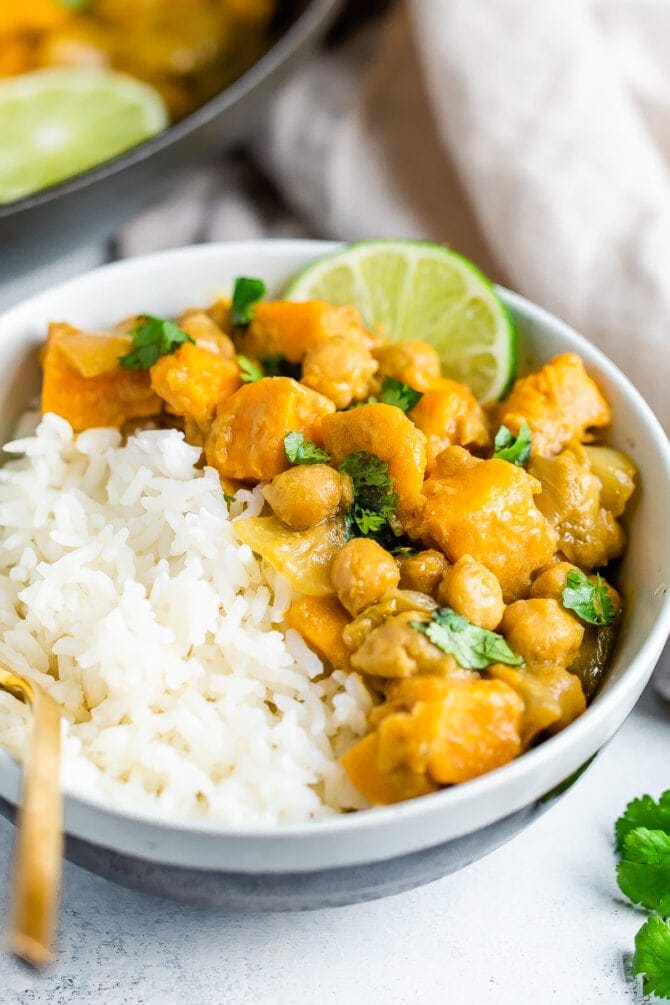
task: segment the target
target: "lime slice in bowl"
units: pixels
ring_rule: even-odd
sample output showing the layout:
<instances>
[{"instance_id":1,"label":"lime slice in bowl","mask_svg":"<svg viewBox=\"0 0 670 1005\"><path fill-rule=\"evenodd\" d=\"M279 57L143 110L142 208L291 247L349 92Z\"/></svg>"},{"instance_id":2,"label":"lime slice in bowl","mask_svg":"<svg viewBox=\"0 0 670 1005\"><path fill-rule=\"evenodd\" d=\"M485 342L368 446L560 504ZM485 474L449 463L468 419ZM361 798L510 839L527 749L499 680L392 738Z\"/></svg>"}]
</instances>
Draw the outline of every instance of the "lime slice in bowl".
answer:
<instances>
[{"instance_id":1,"label":"lime slice in bowl","mask_svg":"<svg viewBox=\"0 0 670 1005\"><path fill-rule=\"evenodd\" d=\"M319 299L335 305L352 304L357 306L368 326L380 332L387 341L423 340L433 345L441 358L445 375L469 385L482 404L503 397L513 380L516 364L516 331L510 315L490 283L471 261L441 245L409 240L372 240L352 244L307 266L291 283L285 293L287 300Z\"/></svg>"},{"instance_id":2,"label":"lime slice in bowl","mask_svg":"<svg viewBox=\"0 0 670 1005\"><path fill-rule=\"evenodd\" d=\"M107 70L84 68L43 69L0 81L0 204L10 202L54 184L112 158L165 128L168 123L168 114L162 98L154 88L121 74Z\"/></svg>"}]
</instances>

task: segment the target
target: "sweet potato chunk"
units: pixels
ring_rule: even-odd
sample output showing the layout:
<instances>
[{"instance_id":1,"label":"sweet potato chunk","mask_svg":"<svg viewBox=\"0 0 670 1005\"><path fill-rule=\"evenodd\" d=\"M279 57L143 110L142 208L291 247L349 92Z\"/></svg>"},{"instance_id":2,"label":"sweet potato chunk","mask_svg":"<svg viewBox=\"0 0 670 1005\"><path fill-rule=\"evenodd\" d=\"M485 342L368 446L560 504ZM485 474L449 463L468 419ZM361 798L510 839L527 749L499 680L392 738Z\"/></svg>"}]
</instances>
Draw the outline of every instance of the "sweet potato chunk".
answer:
<instances>
[{"instance_id":1,"label":"sweet potato chunk","mask_svg":"<svg viewBox=\"0 0 670 1005\"><path fill-rule=\"evenodd\" d=\"M505 425L517 434L522 423L527 421L531 430L533 456L555 454L573 438L585 441L589 439L588 429L608 426L611 421L611 410L606 400L595 383L586 373L582 360L576 354L566 353L557 356L539 370L516 381L508 398L499 405L495 413L498 423Z\"/></svg>"},{"instance_id":2,"label":"sweet potato chunk","mask_svg":"<svg viewBox=\"0 0 670 1005\"><path fill-rule=\"evenodd\" d=\"M284 435L290 431L301 431L307 440L321 442L321 419L335 409L330 400L306 388L291 378L277 377L263 379L244 385L220 405L205 444L206 462L216 468L222 476L245 481L268 481L289 467L284 448Z\"/></svg>"},{"instance_id":3,"label":"sweet potato chunk","mask_svg":"<svg viewBox=\"0 0 670 1005\"><path fill-rule=\"evenodd\" d=\"M109 426L119 427L129 420L160 414L162 402L151 389L149 374L145 372L124 370L110 355L118 350L118 335L88 335L67 324L54 323L49 326L49 333L42 361L43 373L41 408L43 413L53 412L68 420L76 432L89 428ZM93 352L83 351L78 368L73 363L73 347L76 343L82 348L82 338L103 339ZM97 370L97 376L82 375L82 368L89 372ZM61 341L66 343L68 354L62 352Z\"/></svg>"},{"instance_id":4,"label":"sweet potato chunk","mask_svg":"<svg viewBox=\"0 0 670 1005\"><path fill-rule=\"evenodd\" d=\"M503 681L515 690L525 705L520 729L522 746L525 750L539 733L546 731L553 734L563 729L584 712L586 705L583 689L579 678L562 667L546 664L540 666L517 669L501 664L494 664L488 668L488 674L495 679Z\"/></svg>"},{"instance_id":5,"label":"sweet potato chunk","mask_svg":"<svg viewBox=\"0 0 670 1005\"><path fill-rule=\"evenodd\" d=\"M323 442L335 465L340 464L347 455L361 451L372 454L387 462L398 500L398 513L401 520L421 508L423 501L421 493L426 462L425 437L398 407L386 404L376 403L361 406L355 409L326 416L322 422Z\"/></svg>"},{"instance_id":6,"label":"sweet potato chunk","mask_svg":"<svg viewBox=\"0 0 670 1005\"><path fill-rule=\"evenodd\" d=\"M436 457L449 446L456 445L473 448L482 448L489 445L490 437L485 413L470 390L464 385L450 379L441 379L424 393L417 405L408 413L409 417L427 437L427 473L433 471Z\"/></svg>"},{"instance_id":7,"label":"sweet potato chunk","mask_svg":"<svg viewBox=\"0 0 670 1005\"><path fill-rule=\"evenodd\" d=\"M335 669L349 670L349 652L343 641L342 632L351 619L337 599L331 596L321 597L312 597L304 596L293 602L286 615L286 622L299 633L310 648L314 650L319 657Z\"/></svg>"},{"instance_id":8,"label":"sweet potato chunk","mask_svg":"<svg viewBox=\"0 0 670 1005\"><path fill-rule=\"evenodd\" d=\"M524 705L511 686L499 681L446 679L439 698L416 701L410 711L393 713L382 719L378 727L377 765L381 771L392 772L403 766L418 775L425 772L430 780L439 784L453 784L468 780L502 765L517 756L521 748L519 731ZM396 688L393 701L398 702L402 692Z\"/></svg>"},{"instance_id":9,"label":"sweet potato chunk","mask_svg":"<svg viewBox=\"0 0 670 1005\"><path fill-rule=\"evenodd\" d=\"M207 433L212 422L218 404L229 398L241 385L239 366L235 360L218 355L199 344L184 342L175 352L160 357L150 370L151 388L165 401L168 411L193 422L203 435Z\"/></svg>"},{"instance_id":10,"label":"sweet potato chunk","mask_svg":"<svg viewBox=\"0 0 670 1005\"><path fill-rule=\"evenodd\" d=\"M387 805L429 794L437 790L438 786L431 782L424 773L417 773L402 764L392 771L381 770L378 763L379 738L377 733L371 733L358 742L342 756L341 762L351 782L374 805Z\"/></svg>"},{"instance_id":11,"label":"sweet potato chunk","mask_svg":"<svg viewBox=\"0 0 670 1005\"><path fill-rule=\"evenodd\" d=\"M270 301L257 304L252 320L242 341L243 353L256 358L279 353L292 363L300 363L310 348L336 336L340 336L367 344L370 340L364 328L358 311L352 306L335 307L319 301L296 302L286 301Z\"/></svg>"},{"instance_id":12,"label":"sweet potato chunk","mask_svg":"<svg viewBox=\"0 0 670 1005\"><path fill-rule=\"evenodd\" d=\"M502 460L481 460L473 457L460 447L455 446L447 449L438 459L436 469L424 486L426 504L418 534L427 545L435 541L452 562L467 554L488 568L497 578L502 588L504 600L508 602L527 593L532 572L548 562L556 548L556 534L536 506L533 497L539 486L523 469Z\"/></svg>"}]
</instances>

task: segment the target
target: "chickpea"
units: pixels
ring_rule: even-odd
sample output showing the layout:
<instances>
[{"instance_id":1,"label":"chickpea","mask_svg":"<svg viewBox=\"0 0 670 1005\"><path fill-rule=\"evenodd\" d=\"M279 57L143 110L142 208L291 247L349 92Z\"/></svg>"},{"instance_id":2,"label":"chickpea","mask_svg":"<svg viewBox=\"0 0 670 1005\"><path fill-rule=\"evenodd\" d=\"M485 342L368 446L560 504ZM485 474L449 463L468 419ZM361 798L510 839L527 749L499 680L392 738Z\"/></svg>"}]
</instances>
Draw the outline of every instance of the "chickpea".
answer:
<instances>
[{"instance_id":1,"label":"chickpea","mask_svg":"<svg viewBox=\"0 0 670 1005\"><path fill-rule=\"evenodd\" d=\"M437 598L440 604L450 607L455 611L477 626L492 631L497 627L504 613L504 606L502 589L495 575L485 566L466 554L459 558L455 564L447 568L438 589Z\"/></svg>"},{"instance_id":2,"label":"chickpea","mask_svg":"<svg viewBox=\"0 0 670 1005\"><path fill-rule=\"evenodd\" d=\"M560 561L543 568L533 581L530 590L530 597L553 599L561 601L562 593L566 586L567 574L572 571L579 571L576 566L568 562Z\"/></svg>"},{"instance_id":3,"label":"chickpea","mask_svg":"<svg viewBox=\"0 0 670 1005\"><path fill-rule=\"evenodd\" d=\"M435 349L427 343L419 341L406 341L393 345L382 346L374 350L374 355L379 364L379 378L387 376L401 381L420 391L427 391L441 376L441 362Z\"/></svg>"},{"instance_id":4,"label":"chickpea","mask_svg":"<svg viewBox=\"0 0 670 1005\"><path fill-rule=\"evenodd\" d=\"M433 596L448 566L447 560L441 552L433 549L429 549L403 558L400 562L400 588L403 589L416 591Z\"/></svg>"},{"instance_id":5,"label":"chickpea","mask_svg":"<svg viewBox=\"0 0 670 1005\"><path fill-rule=\"evenodd\" d=\"M302 383L329 398L335 405L337 409L346 409L353 401L365 399L369 392L370 379L377 370L378 365L367 347L343 336L335 336L308 349L303 362L303 370Z\"/></svg>"},{"instance_id":6,"label":"chickpea","mask_svg":"<svg viewBox=\"0 0 670 1005\"><path fill-rule=\"evenodd\" d=\"M299 465L277 475L262 489L263 495L277 517L294 530L306 530L321 523L336 512L342 501L343 492L348 487L336 470L325 464Z\"/></svg>"},{"instance_id":7,"label":"chickpea","mask_svg":"<svg viewBox=\"0 0 670 1005\"><path fill-rule=\"evenodd\" d=\"M519 600L508 606L501 621L500 628L512 650L528 662L548 662L567 668L576 656L584 635L584 629L580 622L554 598L534 598L527 600Z\"/></svg>"},{"instance_id":8,"label":"chickpea","mask_svg":"<svg viewBox=\"0 0 670 1005\"><path fill-rule=\"evenodd\" d=\"M391 590L397 587L400 575L397 564L392 556L373 540L362 538L355 538L347 543L334 558L330 570L330 581L341 603L354 617L365 608L379 601Z\"/></svg>"},{"instance_id":9,"label":"chickpea","mask_svg":"<svg viewBox=\"0 0 670 1005\"><path fill-rule=\"evenodd\" d=\"M530 598L552 598L560 602L562 601L562 594L567 584L567 576L569 572L579 572L578 567L568 562L563 561L554 564L542 570L532 583L530 591ZM615 612L619 612L621 608L621 598L617 590L601 577L601 581L606 588L613 605ZM590 579L595 582L595 577L591 576Z\"/></svg>"}]
</instances>

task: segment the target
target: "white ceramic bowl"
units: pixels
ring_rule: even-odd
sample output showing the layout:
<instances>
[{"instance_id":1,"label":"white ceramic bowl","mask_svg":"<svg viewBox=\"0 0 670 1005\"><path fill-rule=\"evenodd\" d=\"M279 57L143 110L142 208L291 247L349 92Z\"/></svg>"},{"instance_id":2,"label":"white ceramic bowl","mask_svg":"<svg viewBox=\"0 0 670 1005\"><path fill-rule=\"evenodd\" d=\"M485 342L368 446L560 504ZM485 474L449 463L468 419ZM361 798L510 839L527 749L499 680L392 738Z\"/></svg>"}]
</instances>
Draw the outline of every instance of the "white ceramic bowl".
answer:
<instances>
[{"instance_id":1,"label":"white ceramic bowl","mask_svg":"<svg viewBox=\"0 0 670 1005\"><path fill-rule=\"evenodd\" d=\"M561 793L621 726L648 680L670 630L670 522L666 513L670 496L670 446L653 413L620 371L586 340L546 312L514 294L501 291L520 328L522 369L541 363L560 351L577 351L609 399L615 418L609 442L630 452L640 469L640 485L629 519L630 540L618 580L625 597L626 611L618 644L605 683L586 713L566 730L506 766L473 781L411 802L299 826L231 828L219 823L165 823L76 798L66 797L65 818L69 855L86 866L122 882L170 896L244 909L300 908L350 902L404 889L461 867L509 838ZM15 420L39 386L35 354L50 319L67 320L83 327L100 327L126 314L148 312L169 316L190 305L203 304L231 288L235 275L259 275L277 294L292 275L312 259L337 247L331 243L306 241L261 241L192 247L127 261L99 269L25 301L0 318L0 437L9 440ZM12 759L0 752L0 810L11 816L19 794L20 769Z\"/></svg>"}]
</instances>

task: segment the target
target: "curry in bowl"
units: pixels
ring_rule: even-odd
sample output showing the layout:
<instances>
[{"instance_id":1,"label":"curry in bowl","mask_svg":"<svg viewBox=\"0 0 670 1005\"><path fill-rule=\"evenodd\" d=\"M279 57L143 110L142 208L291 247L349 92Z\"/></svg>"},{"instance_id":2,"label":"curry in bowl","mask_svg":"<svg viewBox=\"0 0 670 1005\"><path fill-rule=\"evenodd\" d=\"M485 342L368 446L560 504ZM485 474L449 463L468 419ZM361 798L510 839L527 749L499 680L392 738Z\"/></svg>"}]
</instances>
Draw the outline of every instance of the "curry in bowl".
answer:
<instances>
[{"instance_id":1,"label":"curry in bowl","mask_svg":"<svg viewBox=\"0 0 670 1005\"><path fill-rule=\"evenodd\" d=\"M2 469L3 589L13 615L0 644L13 664L33 664L69 719L64 771L77 791L101 790L117 804L139 801L164 813L275 821L306 819L417 797L501 767L578 717L603 680L622 605L607 566L624 551L625 537L620 521L635 484L635 465L626 455L598 442L613 418L606 399L578 356L567 352L517 379L503 399L483 407L468 387L444 375L435 347L419 340L395 343L365 324L355 306L264 299L261 281L243 278L231 296L171 319L135 315L97 332L54 321L43 350L42 417L26 418L9 451L23 455ZM20 754L21 717L8 698L0 707L0 738Z\"/></svg>"}]
</instances>

